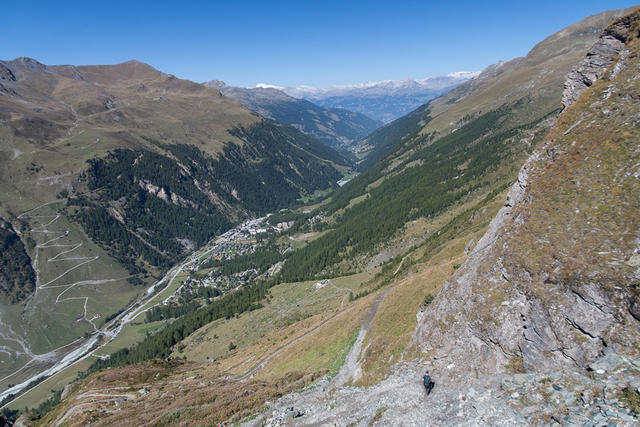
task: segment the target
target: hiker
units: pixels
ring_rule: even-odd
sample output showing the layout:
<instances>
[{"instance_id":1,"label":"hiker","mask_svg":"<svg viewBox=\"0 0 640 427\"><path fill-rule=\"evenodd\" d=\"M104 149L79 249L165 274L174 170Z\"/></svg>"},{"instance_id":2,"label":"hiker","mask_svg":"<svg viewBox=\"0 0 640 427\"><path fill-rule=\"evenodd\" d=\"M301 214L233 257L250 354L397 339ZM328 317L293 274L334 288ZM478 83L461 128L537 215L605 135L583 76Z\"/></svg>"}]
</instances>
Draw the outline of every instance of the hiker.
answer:
<instances>
[{"instance_id":1,"label":"hiker","mask_svg":"<svg viewBox=\"0 0 640 427\"><path fill-rule=\"evenodd\" d=\"M430 374L429 376L428 370L423 377L423 382L426 392L428 396L431 392L435 384L431 379Z\"/></svg>"}]
</instances>

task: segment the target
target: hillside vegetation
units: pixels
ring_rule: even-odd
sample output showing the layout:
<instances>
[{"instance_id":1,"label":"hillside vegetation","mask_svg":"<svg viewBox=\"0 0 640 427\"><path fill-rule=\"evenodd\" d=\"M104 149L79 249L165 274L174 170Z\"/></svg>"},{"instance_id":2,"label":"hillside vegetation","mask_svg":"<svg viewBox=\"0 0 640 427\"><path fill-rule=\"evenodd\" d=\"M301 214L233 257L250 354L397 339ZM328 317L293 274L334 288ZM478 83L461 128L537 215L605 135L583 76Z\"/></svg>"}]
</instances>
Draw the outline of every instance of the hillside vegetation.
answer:
<instances>
[{"instance_id":1,"label":"hillside vegetation","mask_svg":"<svg viewBox=\"0 0 640 427\"><path fill-rule=\"evenodd\" d=\"M0 340L7 352L0 353L3 377L28 364L6 383L17 383L49 365L74 348L62 347L79 338L90 336L145 291L142 286L158 280L171 266L198 247L242 220L286 207L319 190L331 189L350 167L349 159L292 127L264 119L213 89L165 74L135 60L111 66L48 66L27 57L0 63L0 214L10 226L2 227L3 261L12 268L3 268L1 321L6 329ZM34 357L51 351L47 357Z\"/></svg>"},{"instance_id":2,"label":"hillside vegetation","mask_svg":"<svg viewBox=\"0 0 640 427\"><path fill-rule=\"evenodd\" d=\"M252 264L238 242L226 268L224 254L210 260L193 261L188 283L251 271L250 279L226 296L183 292L183 299L150 312L147 321L170 320L138 343L93 364L90 375L71 385L67 397L38 422L44 424L64 421L71 424L137 422L150 419L139 407L150 408L153 423L244 422L248 425L313 424L459 424L481 424L634 423L638 381L638 241L638 89L639 11L608 24L624 10L596 15L548 37L524 57L487 68L481 75L379 132L386 151L378 154L380 160L318 204L278 213L264 220L274 229L251 242L257 260ZM427 369L437 385L426 398L422 378Z\"/></svg>"},{"instance_id":3,"label":"hillside vegetation","mask_svg":"<svg viewBox=\"0 0 640 427\"><path fill-rule=\"evenodd\" d=\"M340 108L333 108L323 107L304 99L298 99L291 97L279 90L271 88L254 88L250 89L227 86L223 83L218 81L203 83L209 87L213 87L220 90L224 95L237 100L245 107L265 117L281 123L288 124L331 147L347 152L352 151L352 147L356 142L365 137L383 124L362 114Z\"/></svg>"},{"instance_id":4,"label":"hillside vegetation","mask_svg":"<svg viewBox=\"0 0 640 427\"><path fill-rule=\"evenodd\" d=\"M489 67L478 76L410 114L378 130L370 138L378 138L375 144L382 152L373 151L370 156L381 159L332 195L330 202L320 209L332 230L292 256L292 262L286 264L281 273L286 280L298 280L309 277L323 277L363 268L362 255L380 253L385 243L410 222L422 217L433 218L455 205L483 198L488 194L506 188L516 177L519 167L549 130L562 105L562 90L565 76L596 40L598 32L612 18L609 12L573 25L538 44L526 57Z\"/></svg>"},{"instance_id":5,"label":"hillside vegetation","mask_svg":"<svg viewBox=\"0 0 640 427\"><path fill-rule=\"evenodd\" d=\"M27 253L23 243L19 236L9 223L0 218L0 291L2 294L2 298L11 303L15 303L23 300L34 290L35 286L36 276L31 264L31 260Z\"/></svg>"}]
</instances>

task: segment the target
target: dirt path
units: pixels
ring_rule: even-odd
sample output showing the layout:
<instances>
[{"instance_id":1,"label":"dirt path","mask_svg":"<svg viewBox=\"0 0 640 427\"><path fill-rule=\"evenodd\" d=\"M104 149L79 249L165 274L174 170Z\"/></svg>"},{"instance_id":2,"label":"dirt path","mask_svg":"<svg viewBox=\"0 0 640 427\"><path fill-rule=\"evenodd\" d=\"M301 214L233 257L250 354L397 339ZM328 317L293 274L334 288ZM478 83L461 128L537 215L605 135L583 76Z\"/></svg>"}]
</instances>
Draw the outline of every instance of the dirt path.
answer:
<instances>
[{"instance_id":1,"label":"dirt path","mask_svg":"<svg viewBox=\"0 0 640 427\"><path fill-rule=\"evenodd\" d=\"M61 425L71 417L76 412L86 406L98 403L115 402L123 398L127 400L134 400L139 396L133 393L109 393L110 391L129 390L131 387L110 387L110 388L91 390L80 394L75 397L75 401L79 401L83 399L92 399L87 401L81 402L67 409L61 417L57 419L54 425L57 426Z\"/></svg>"},{"instance_id":2,"label":"dirt path","mask_svg":"<svg viewBox=\"0 0 640 427\"><path fill-rule=\"evenodd\" d=\"M341 316L347 312L353 309L353 306L340 311L322 322L302 335L281 346L264 358L250 369L245 374L235 379L240 380L245 380L252 377L255 373L264 367L270 360L283 351L303 339L313 334L330 322Z\"/></svg>"},{"instance_id":3,"label":"dirt path","mask_svg":"<svg viewBox=\"0 0 640 427\"><path fill-rule=\"evenodd\" d=\"M339 387L345 384L349 378L353 378L359 368L360 362L359 358L364 340L371 329L372 323L379 309L382 302L393 287L390 287L379 294L374 301L370 308L369 312L363 321L359 334L354 344L350 350L342 367L330 384L334 387ZM350 311L355 307L351 307L344 309L326 319L316 326L302 335L282 345L262 359L252 367L243 375L235 379L240 381L250 378L276 356L298 342L314 334L330 322ZM245 360L228 369L227 372L249 361Z\"/></svg>"},{"instance_id":4,"label":"dirt path","mask_svg":"<svg viewBox=\"0 0 640 427\"><path fill-rule=\"evenodd\" d=\"M91 406L96 404L96 403L115 402L122 398L129 399L135 398L135 395L127 394L123 394L121 395L96 395L96 397L102 397L111 396L110 398L104 399L93 400L75 405L68 409L61 418L60 418L55 422L54 426L59 426L61 425L78 410L86 406Z\"/></svg>"},{"instance_id":5,"label":"dirt path","mask_svg":"<svg viewBox=\"0 0 640 427\"><path fill-rule=\"evenodd\" d=\"M323 379L312 387L303 391L286 395L273 404L270 412L265 412L245 424L253 426L271 425L276 426L290 422L291 407L300 414L308 414L298 422L293 420L292 424L313 425L346 425L346 419L359 411L371 412L372 417L379 406L367 407L372 405L368 400L371 395L379 395L381 400L389 399L396 406L411 406L422 400L424 391L419 380L419 376L410 370L406 377L401 379L397 378L392 384L386 384L370 389L346 386L348 381L357 377L361 361L359 356L367 350L362 348L365 338L371 330L374 319L387 295L394 289L395 285L380 292L371 305L361 327L358 337L347 355L345 362L336 376L332 379ZM307 336L323 326L324 324L305 334Z\"/></svg>"},{"instance_id":6,"label":"dirt path","mask_svg":"<svg viewBox=\"0 0 640 427\"><path fill-rule=\"evenodd\" d=\"M96 402L89 402L75 405L65 412L65 413L60 419L55 422L54 426L59 426L63 424L75 411L81 408L87 406L92 405Z\"/></svg>"},{"instance_id":7,"label":"dirt path","mask_svg":"<svg viewBox=\"0 0 640 427\"><path fill-rule=\"evenodd\" d=\"M360 355L365 353L361 351L364 340L368 333L370 333L373 320L378 312L381 304L393 287L390 287L379 294L371 306L369 312L363 322L358 336L354 344L348 354L342 367L332 382L332 387L339 387L344 385L350 378L357 379L359 368L360 370Z\"/></svg>"}]
</instances>

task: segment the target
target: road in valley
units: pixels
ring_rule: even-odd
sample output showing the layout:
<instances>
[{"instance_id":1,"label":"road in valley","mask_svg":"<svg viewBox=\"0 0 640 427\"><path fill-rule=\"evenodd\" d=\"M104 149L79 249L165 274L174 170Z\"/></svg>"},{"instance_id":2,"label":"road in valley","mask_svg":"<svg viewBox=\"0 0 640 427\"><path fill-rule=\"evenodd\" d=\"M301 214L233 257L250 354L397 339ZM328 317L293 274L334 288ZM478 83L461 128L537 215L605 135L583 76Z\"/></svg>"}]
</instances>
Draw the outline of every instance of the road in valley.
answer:
<instances>
[{"instance_id":1,"label":"road in valley","mask_svg":"<svg viewBox=\"0 0 640 427\"><path fill-rule=\"evenodd\" d=\"M137 317L168 299L162 292L186 269L199 262L203 256L212 250L212 245L218 244L234 238L244 231L254 229L259 226L264 218L249 220L235 228L218 237L214 241L193 253L181 263L170 269L160 281L153 285L139 298L116 317L99 329L94 326L94 332L80 345L71 351L64 352L70 343L42 355L32 355L32 360L22 367L3 379L6 379L22 371L34 362L48 360L59 360L51 366L0 393L0 401L12 395L16 395L22 392L35 382L52 376L64 369L94 355L117 337L127 323L134 321ZM55 302L63 301L59 297L72 287L95 282L91 280L80 281L59 287L64 288ZM68 273L67 271L50 281L36 287L41 289L54 287L53 282ZM55 256L47 261L56 261L60 255L66 255L78 247L74 247ZM45 227L56 221L57 216L37 231L53 233ZM93 259L77 258L82 263L72 269L76 268L82 264L93 261ZM62 236L57 236L47 241L41 245L49 245ZM97 346L99 336L103 336L103 342ZM19 217L24 217L36 209L32 209ZM175 295L180 289L179 287L167 297ZM10 401L4 403L1 409L8 405ZM82 337L74 342L83 341Z\"/></svg>"}]
</instances>

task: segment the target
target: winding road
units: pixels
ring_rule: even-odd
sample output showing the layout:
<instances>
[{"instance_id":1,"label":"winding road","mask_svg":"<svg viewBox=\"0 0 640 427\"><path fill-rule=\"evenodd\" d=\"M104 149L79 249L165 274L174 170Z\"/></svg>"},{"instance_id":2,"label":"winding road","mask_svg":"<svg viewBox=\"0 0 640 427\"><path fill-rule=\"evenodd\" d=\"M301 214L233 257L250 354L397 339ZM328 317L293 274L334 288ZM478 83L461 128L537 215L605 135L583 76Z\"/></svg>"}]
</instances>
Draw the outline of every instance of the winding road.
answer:
<instances>
[{"instance_id":1,"label":"winding road","mask_svg":"<svg viewBox=\"0 0 640 427\"><path fill-rule=\"evenodd\" d=\"M78 262L46 282L42 284L38 266L40 250L36 250L34 265L36 272L36 294L43 289L59 289L54 304L74 300L84 300L82 318L91 324L94 330L90 337L79 339L41 355L36 355L31 352L25 339L14 332L12 328L0 319L0 336L6 341L14 341L21 350L0 347L0 351L19 351L31 358L26 364L2 379L6 380L31 367L36 362L57 361L40 372L0 393L0 401L11 395L15 395L21 392L33 382L49 377L74 364L92 355L115 339L126 324L134 320L140 315L163 301L158 301L154 304L147 304L156 297L155 291L169 284L187 267L197 261L202 252L208 250L206 246L192 255L180 264L169 270L162 279L152 286L146 292L119 315L100 329L94 323L95 318L87 318L87 308L88 296L63 297L66 293L77 287L106 284L126 279L131 276L116 278L82 280L71 283L64 283L63 280L67 274L97 260L99 256L73 256L73 253L83 246L82 242L60 243L60 240L69 236L69 230L54 230L50 229L60 217L60 214L52 215L35 215L39 209L60 202L56 201L40 205L19 215L18 219L28 219L39 223L31 229L31 233L39 233L52 236L36 246L37 249L58 248L64 249L46 260L46 262ZM100 345L96 347L100 335L108 339ZM64 350L83 341L83 343L71 351ZM6 402L0 409L6 406L11 402Z\"/></svg>"}]
</instances>

